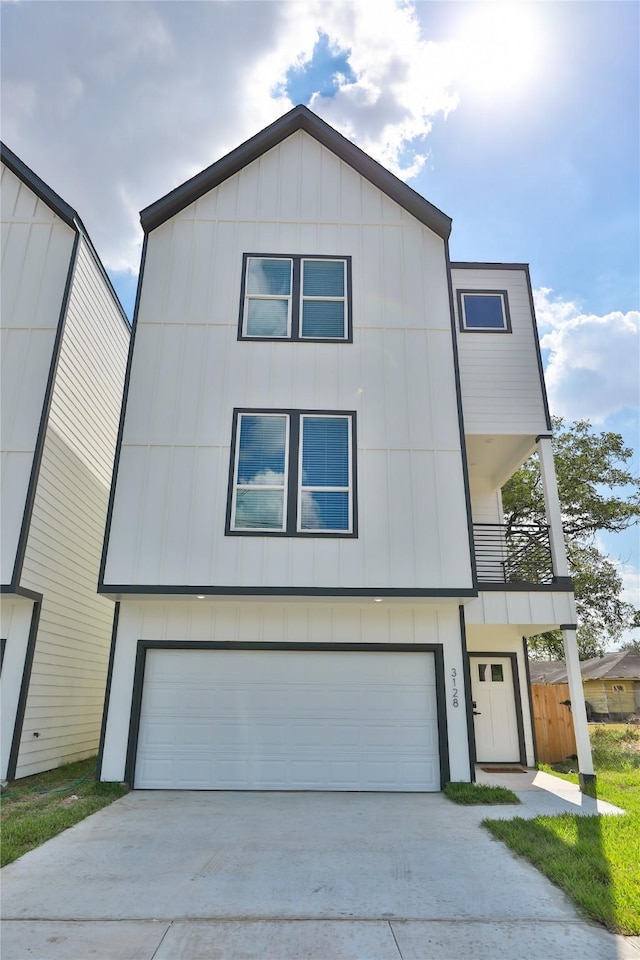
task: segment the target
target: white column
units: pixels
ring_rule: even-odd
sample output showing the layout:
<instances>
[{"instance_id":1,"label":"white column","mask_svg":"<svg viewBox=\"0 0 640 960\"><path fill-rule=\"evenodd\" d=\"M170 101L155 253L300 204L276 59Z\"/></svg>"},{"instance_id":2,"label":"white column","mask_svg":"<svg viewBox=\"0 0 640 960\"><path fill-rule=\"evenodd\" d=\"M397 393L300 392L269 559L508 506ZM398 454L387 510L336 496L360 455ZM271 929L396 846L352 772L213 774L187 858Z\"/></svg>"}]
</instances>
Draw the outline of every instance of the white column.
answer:
<instances>
[{"instance_id":1,"label":"white column","mask_svg":"<svg viewBox=\"0 0 640 960\"><path fill-rule=\"evenodd\" d=\"M574 623L561 625L565 658L570 695L572 715L577 749L579 773L581 786L595 779L589 736L584 696L576 636L575 607L572 601L571 605L574 612ZM554 461L550 437L540 437L537 444L547 519L549 525L550 543L554 577L569 577L569 571L563 531L560 505Z\"/></svg>"},{"instance_id":2,"label":"white column","mask_svg":"<svg viewBox=\"0 0 640 960\"><path fill-rule=\"evenodd\" d=\"M545 509L550 530L550 543L554 576L559 577L569 577L567 557L565 546L555 467L550 437L540 437L537 442L537 446L545 504Z\"/></svg>"},{"instance_id":3,"label":"white column","mask_svg":"<svg viewBox=\"0 0 640 960\"><path fill-rule=\"evenodd\" d=\"M580 782L581 787L595 778L589 736L585 703L576 636L576 630L566 625L562 625L563 643L571 703L571 707L577 751Z\"/></svg>"}]
</instances>

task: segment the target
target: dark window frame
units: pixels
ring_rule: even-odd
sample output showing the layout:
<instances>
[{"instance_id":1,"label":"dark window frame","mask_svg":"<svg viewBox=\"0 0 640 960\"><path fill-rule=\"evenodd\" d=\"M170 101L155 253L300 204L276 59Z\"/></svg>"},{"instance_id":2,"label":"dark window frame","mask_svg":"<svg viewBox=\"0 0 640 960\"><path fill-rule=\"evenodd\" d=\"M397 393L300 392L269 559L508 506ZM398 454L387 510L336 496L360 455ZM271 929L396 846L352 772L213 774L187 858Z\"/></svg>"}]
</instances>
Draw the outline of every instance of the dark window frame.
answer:
<instances>
[{"instance_id":1,"label":"dark window frame","mask_svg":"<svg viewBox=\"0 0 640 960\"><path fill-rule=\"evenodd\" d=\"M508 291L504 289L458 289L457 294L458 315L459 329L461 333L475 333L512 334L512 328L508 296ZM464 297L467 295L480 296L490 296L499 297L502 302L502 308L504 323L504 327L470 327L465 324L465 316Z\"/></svg>"},{"instance_id":2,"label":"dark window frame","mask_svg":"<svg viewBox=\"0 0 640 960\"><path fill-rule=\"evenodd\" d=\"M253 253L243 253L237 340L242 341L258 342L331 343L338 344L353 343L352 300L352 259L350 255L315 254ZM244 326L247 268L248 260L252 258L257 259L279 259L292 261L291 318L291 330L289 335L280 337L255 336L245 333ZM302 292L301 284L302 262L306 260L343 261L346 267L345 308L345 336L337 338L333 337L308 337L300 335Z\"/></svg>"},{"instance_id":3,"label":"dark window frame","mask_svg":"<svg viewBox=\"0 0 640 960\"><path fill-rule=\"evenodd\" d=\"M356 411L346 410L271 408L234 408L233 413L225 529L225 536L256 537L342 539L356 539L358 535L357 436ZM236 467L236 451L239 440L238 426L241 414L258 415L284 415L289 417L288 446L286 453L287 474L286 479L286 500L285 504L286 524L284 530L232 529L232 514ZM349 417L351 427L351 470L350 474L351 504L351 531L298 530L299 461L301 448L301 420L303 416Z\"/></svg>"}]
</instances>

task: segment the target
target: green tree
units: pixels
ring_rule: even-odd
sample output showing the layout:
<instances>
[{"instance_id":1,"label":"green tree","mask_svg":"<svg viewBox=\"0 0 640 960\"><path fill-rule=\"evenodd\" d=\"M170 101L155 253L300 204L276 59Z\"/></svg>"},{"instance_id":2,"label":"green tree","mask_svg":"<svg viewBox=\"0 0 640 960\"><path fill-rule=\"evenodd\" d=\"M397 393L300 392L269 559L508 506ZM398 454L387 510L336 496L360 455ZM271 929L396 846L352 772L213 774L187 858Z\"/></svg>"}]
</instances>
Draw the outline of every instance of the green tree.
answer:
<instances>
[{"instance_id":1,"label":"green tree","mask_svg":"<svg viewBox=\"0 0 640 960\"><path fill-rule=\"evenodd\" d=\"M595 432L588 420L566 423L560 418L554 418L553 447L569 567L574 583L579 624L578 644L581 660L600 654L608 642L618 640L623 631L634 625L638 612L622 599L622 582L615 564L597 545L596 536L599 531L620 532L640 521L640 481L628 468L634 452L625 445L621 435L611 432ZM545 521L545 506L538 457L534 454L508 481L502 491L505 521L509 525ZM530 639L529 645L532 656L541 659L557 659L563 656L561 632L550 632Z\"/></svg>"}]
</instances>

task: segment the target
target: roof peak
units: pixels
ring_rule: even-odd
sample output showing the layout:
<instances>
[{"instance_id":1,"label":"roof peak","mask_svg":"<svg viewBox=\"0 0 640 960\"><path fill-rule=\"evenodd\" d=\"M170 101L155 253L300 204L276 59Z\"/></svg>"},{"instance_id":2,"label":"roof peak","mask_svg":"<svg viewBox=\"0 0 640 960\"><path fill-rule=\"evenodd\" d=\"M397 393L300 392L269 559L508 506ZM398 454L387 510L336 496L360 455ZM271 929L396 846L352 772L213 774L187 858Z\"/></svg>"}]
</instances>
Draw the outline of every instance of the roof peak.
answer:
<instances>
[{"instance_id":1,"label":"roof peak","mask_svg":"<svg viewBox=\"0 0 640 960\"><path fill-rule=\"evenodd\" d=\"M148 233L296 132L302 130L326 147L365 178L441 237L446 240L451 232L451 219L445 214L345 137L305 106L299 104L268 126L198 174L141 211L140 217L144 232Z\"/></svg>"}]
</instances>

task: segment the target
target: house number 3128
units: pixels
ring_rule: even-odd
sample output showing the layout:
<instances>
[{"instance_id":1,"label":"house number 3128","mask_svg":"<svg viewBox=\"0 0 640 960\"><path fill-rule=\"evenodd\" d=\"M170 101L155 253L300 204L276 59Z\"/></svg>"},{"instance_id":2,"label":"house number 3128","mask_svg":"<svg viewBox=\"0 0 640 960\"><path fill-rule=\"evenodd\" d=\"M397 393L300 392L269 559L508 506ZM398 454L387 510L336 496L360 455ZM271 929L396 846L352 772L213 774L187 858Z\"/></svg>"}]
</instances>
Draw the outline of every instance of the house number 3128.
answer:
<instances>
[{"instance_id":1,"label":"house number 3128","mask_svg":"<svg viewBox=\"0 0 640 960\"><path fill-rule=\"evenodd\" d=\"M456 667L451 669L452 691L452 706L455 708L459 707L459 692L457 684L457 671Z\"/></svg>"}]
</instances>

